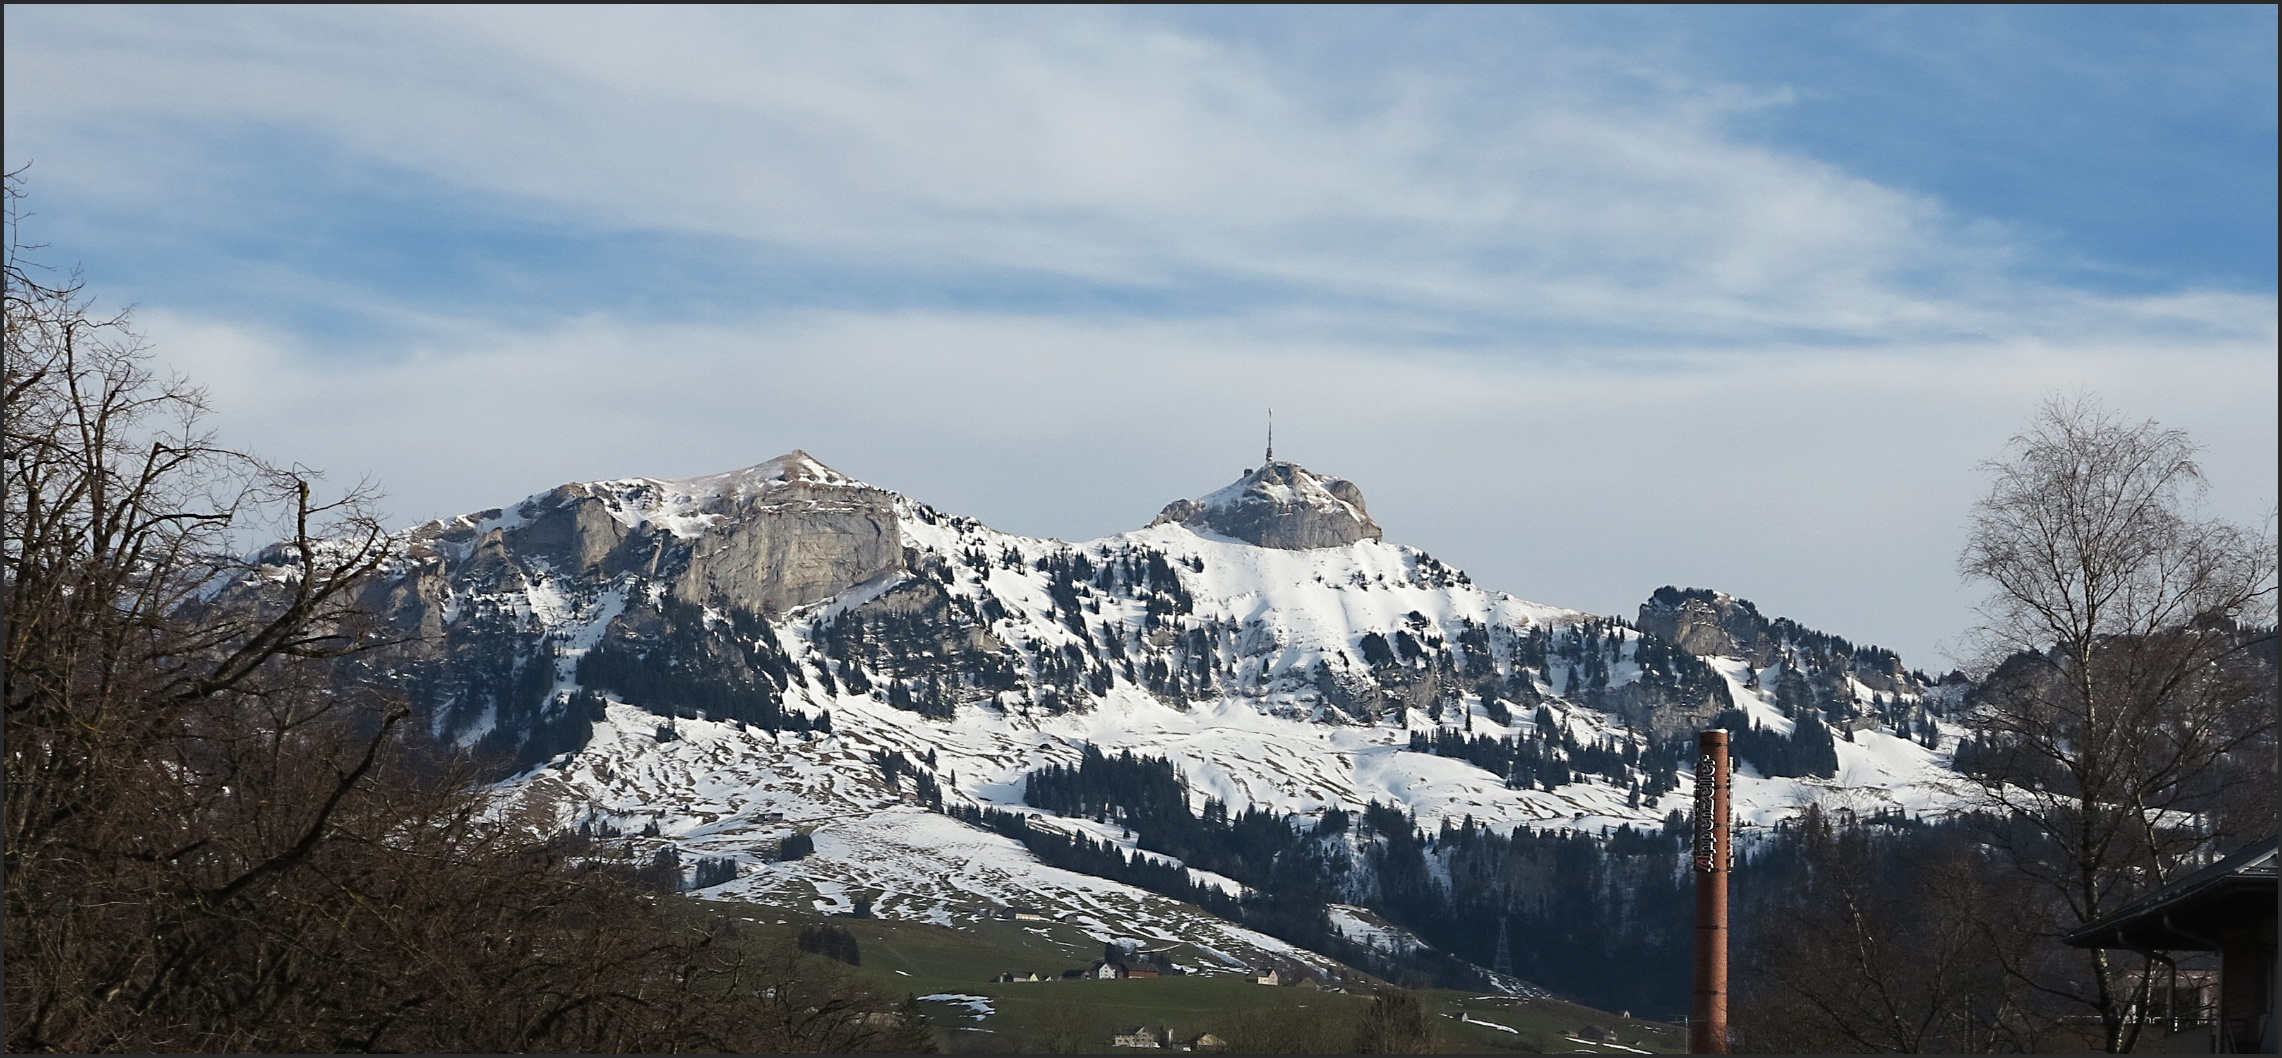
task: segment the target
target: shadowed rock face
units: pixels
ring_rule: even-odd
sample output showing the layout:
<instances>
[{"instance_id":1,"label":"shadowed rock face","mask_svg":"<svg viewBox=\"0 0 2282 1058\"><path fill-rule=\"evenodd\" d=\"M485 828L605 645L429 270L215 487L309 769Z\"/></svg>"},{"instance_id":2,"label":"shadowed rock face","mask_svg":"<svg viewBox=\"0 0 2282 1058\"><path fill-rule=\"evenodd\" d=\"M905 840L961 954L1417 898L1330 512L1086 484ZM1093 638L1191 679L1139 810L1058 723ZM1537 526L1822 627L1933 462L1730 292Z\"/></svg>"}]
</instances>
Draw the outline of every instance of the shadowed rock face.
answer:
<instances>
[{"instance_id":1,"label":"shadowed rock face","mask_svg":"<svg viewBox=\"0 0 2282 1058\"><path fill-rule=\"evenodd\" d=\"M1151 524L1184 523L1264 547L1294 550L1348 545L1361 540L1380 540L1382 532L1368 514L1360 490L1350 481L1317 475L1294 463L1272 461L1200 500L1181 500L1167 506Z\"/></svg>"},{"instance_id":2,"label":"shadowed rock face","mask_svg":"<svg viewBox=\"0 0 2282 1058\"><path fill-rule=\"evenodd\" d=\"M611 516L603 500L595 496L587 486L565 485L532 501L525 509L531 512L528 521L505 535L509 546L522 553L542 557L562 571L584 575L598 571L628 537L627 527Z\"/></svg>"}]
</instances>

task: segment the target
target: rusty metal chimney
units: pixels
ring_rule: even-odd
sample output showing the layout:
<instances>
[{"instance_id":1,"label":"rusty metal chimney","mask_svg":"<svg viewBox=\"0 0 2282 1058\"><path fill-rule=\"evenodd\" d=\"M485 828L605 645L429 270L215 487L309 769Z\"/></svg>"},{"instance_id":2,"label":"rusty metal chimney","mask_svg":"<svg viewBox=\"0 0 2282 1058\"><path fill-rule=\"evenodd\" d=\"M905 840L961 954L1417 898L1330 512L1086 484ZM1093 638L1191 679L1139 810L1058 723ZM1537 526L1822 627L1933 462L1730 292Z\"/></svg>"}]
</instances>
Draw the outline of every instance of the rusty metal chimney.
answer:
<instances>
[{"instance_id":1,"label":"rusty metal chimney","mask_svg":"<svg viewBox=\"0 0 2282 1058\"><path fill-rule=\"evenodd\" d=\"M1693 1009L1690 1021L1690 1053L1723 1054L1728 1053L1728 1001L1729 875L1731 867L1729 790L1730 786L1729 733L1721 728L1700 733L1695 782L1695 818L1693 856L1697 895Z\"/></svg>"}]
</instances>

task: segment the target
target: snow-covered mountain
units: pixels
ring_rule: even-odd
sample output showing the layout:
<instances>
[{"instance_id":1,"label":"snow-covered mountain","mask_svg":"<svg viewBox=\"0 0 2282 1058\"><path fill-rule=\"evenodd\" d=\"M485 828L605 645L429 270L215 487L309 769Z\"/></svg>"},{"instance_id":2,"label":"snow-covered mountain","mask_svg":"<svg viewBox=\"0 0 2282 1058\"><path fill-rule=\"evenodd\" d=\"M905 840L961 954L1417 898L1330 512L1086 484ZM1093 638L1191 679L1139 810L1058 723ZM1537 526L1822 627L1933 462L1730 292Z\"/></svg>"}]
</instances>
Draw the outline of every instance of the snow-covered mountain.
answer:
<instances>
[{"instance_id":1,"label":"snow-covered mountain","mask_svg":"<svg viewBox=\"0 0 2282 1058\"><path fill-rule=\"evenodd\" d=\"M1710 591L1662 589L1630 619L1590 615L1490 591L1418 549L1384 542L1355 484L1272 460L1219 491L1171 503L1149 527L1082 543L1014 536L856 480L798 451L743 470L682 481L626 479L565 485L504 508L417 526L371 604L418 644L388 658L382 673L422 704L435 735L520 764L512 785L538 825L602 827L740 864L716 895L844 909L862 895L878 914L955 921L997 905L1048 908L1107 936L1193 941L1233 965L1321 958L1138 887L1048 865L1010 830L968 825L986 810L1027 814L1031 829L1088 837L1186 874L1198 890L1242 895L1243 882L1143 850L1119 810L1055 813L1025 803L1033 774L1124 753L1168 761L1198 816L1262 811L1363 854L1370 839L1340 814L1391 805L1426 827L1657 828L1688 796L1685 743L1715 721L1739 729L1738 818L1763 824L1817 799L1852 809L1939 809L1955 695L1881 651L1759 615L1749 603ZM779 841L807 833L814 855L778 863Z\"/></svg>"}]
</instances>

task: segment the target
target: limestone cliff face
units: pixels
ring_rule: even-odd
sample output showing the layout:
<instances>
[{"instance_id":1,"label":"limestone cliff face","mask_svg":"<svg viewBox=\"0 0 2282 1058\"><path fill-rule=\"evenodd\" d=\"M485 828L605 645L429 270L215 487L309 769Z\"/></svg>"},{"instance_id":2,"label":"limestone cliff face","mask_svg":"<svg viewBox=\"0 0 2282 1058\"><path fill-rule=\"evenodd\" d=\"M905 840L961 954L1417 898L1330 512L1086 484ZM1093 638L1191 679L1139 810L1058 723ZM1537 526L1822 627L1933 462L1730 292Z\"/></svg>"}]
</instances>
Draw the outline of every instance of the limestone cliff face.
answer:
<instances>
[{"instance_id":1,"label":"limestone cliff face","mask_svg":"<svg viewBox=\"0 0 2282 1058\"><path fill-rule=\"evenodd\" d=\"M1345 546L1361 540L1381 540L1382 532L1368 514L1360 490L1350 481L1317 475L1293 463L1272 461L1203 499L1174 501L1151 524L1183 523L1264 547L1293 550Z\"/></svg>"},{"instance_id":2,"label":"limestone cliff face","mask_svg":"<svg viewBox=\"0 0 2282 1058\"><path fill-rule=\"evenodd\" d=\"M1644 632L1666 640L1697 656L1727 656L1748 658L1756 667L1772 662L1779 646L1768 634L1768 623L1750 602L1717 591L1661 589L1639 608L1637 626Z\"/></svg>"},{"instance_id":3,"label":"limestone cliff face","mask_svg":"<svg viewBox=\"0 0 2282 1058\"><path fill-rule=\"evenodd\" d=\"M381 608L411 618L432 633L432 601L442 593L434 579L510 588L538 577L597 583L628 575L663 581L670 597L689 604L774 615L833 597L858 584L903 568L903 550L893 495L838 474L802 451L741 470L684 481L626 480L564 485L516 506L426 525L410 534L408 551L421 559Z\"/></svg>"},{"instance_id":4,"label":"limestone cliff face","mask_svg":"<svg viewBox=\"0 0 2282 1058\"><path fill-rule=\"evenodd\" d=\"M535 760L581 743L584 729L570 698L580 664L599 664L620 689L640 688L647 701L704 701L698 708L773 726L783 720L775 708L792 675L772 636L757 631L772 619L901 572L907 564L895 496L835 472L800 451L752 467L690 480L622 479L563 485L513 506L432 522L407 532L400 560L365 588L362 600L400 642L369 660L373 678L396 681L425 708L434 733L461 740L491 738L497 751Z\"/></svg>"},{"instance_id":5,"label":"limestone cliff face","mask_svg":"<svg viewBox=\"0 0 2282 1058\"><path fill-rule=\"evenodd\" d=\"M695 512L709 523L691 546L687 566L670 588L675 597L702 604L723 603L758 614L771 615L834 597L857 584L903 568L905 559L892 495L843 477L799 451L758 466L685 484L711 489L714 496Z\"/></svg>"},{"instance_id":6,"label":"limestone cliff face","mask_svg":"<svg viewBox=\"0 0 2282 1058\"><path fill-rule=\"evenodd\" d=\"M527 503L523 509L528 521L501 534L506 544L516 552L541 558L565 573L585 575L603 571L604 564L627 538L630 529L612 516L605 502L587 485L565 485Z\"/></svg>"}]
</instances>

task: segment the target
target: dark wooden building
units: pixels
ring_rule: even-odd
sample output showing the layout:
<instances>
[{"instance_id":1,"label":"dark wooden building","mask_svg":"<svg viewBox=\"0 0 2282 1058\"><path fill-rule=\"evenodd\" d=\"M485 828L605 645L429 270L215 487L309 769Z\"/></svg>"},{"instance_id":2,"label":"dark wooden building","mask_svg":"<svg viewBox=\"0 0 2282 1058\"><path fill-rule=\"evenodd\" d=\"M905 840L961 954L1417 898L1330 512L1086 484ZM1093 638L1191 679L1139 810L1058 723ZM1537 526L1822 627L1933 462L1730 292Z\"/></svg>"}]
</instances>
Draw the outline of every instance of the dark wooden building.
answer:
<instances>
[{"instance_id":1,"label":"dark wooden building","mask_svg":"<svg viewBox=\"0 0 2282 1058\"><path fill-rule=\"evenodd\" d=\"M2209 952L2218 954L2220 965L2215 1016L2207 1029L2208 1044L2193 1049L2229 1053L2272 1053L2276 1052L2275 990L2277 907L2277 839L2269 839L2177 880L2067 935L2070 946L2150 952ZM2196 1042L2191 1038L2171 1040L2170 1050Z\"/></svg>"}]
</instances>

